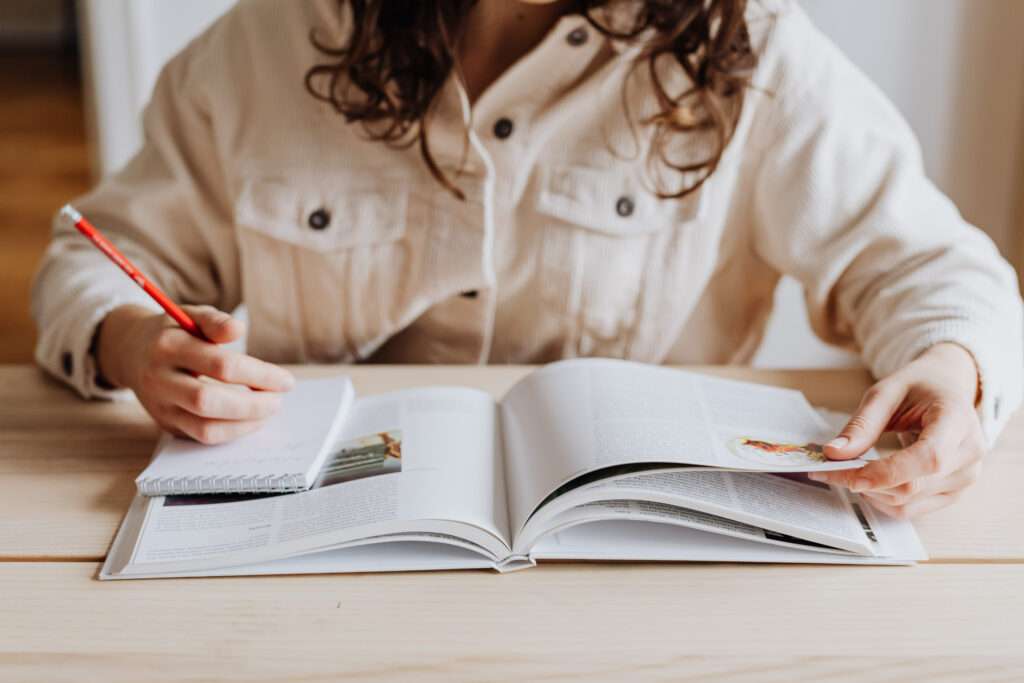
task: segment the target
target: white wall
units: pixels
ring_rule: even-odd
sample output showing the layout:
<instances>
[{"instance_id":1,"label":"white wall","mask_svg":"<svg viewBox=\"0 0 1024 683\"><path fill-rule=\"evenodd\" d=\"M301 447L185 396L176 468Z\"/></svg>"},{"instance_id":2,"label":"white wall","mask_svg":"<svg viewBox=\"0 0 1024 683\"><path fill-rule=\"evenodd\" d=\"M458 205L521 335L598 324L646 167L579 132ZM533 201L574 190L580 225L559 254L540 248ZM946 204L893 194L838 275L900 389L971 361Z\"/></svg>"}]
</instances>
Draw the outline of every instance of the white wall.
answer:
<instances>
[{"instance_id":1,"label":"white wall","mask_svg":"<svg viewBox=\"0 0 1024 683\"><path fill-rule=\"evenodd\" d=\"M1024 2L1017 0L801 0L813 19L895 102L916 131L922 143L927 169L939 186L952 197L966 217L989 232L1006 252L1020 226L1016 225L1024 146Z\"/></svg>"},{"instance_id":2,"label":"white wall","mask_svg":"<svg viewBox=\"0 0 1024 683\"><path fill-rule=\"evenodd\" d=\"M139 115L148 100L157 76L164 63L233 4L234 0L78 0L80 29L83 46L82 61L86 84L85 90L95 176L103 176L119 168L134 154L141 142Z\"/></svg>"}]
</instances>

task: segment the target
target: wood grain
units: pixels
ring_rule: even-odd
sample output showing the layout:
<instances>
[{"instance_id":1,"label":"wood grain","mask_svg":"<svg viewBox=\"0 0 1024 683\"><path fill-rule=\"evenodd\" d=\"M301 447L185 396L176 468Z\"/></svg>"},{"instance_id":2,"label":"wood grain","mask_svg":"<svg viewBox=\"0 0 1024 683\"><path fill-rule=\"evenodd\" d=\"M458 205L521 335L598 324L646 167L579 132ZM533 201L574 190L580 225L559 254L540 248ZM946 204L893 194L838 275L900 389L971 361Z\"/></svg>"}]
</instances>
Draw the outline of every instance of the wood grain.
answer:
<instances>
[{"instance_id":1,"label":"wood grain","mask_svg":"<svg viewBox=\"0 0 1024 683\"><path fill-rule=\"evenodd\" d=\"M539 680L548 681L710 681L776 683L795 681L1024 681L1024 510L1018 503L1023 471L1024 418L1014 417L979 483L955 506L916 523L934 560L914 568L670 564L556 563L502 576L489 571L171 580L101 583L93 577L134 491L132 479L145 464L157 433L135 401L85 402L31 367L0 367L0 561L3 613L0 623L0 680L55 683L63 681L295 680L424 681ZM466 384L500 395L530 368L519 367L362 367L297 367L302 376L348 371L362 394L430 384ZM851 409L870 380L860 371L758 371L736 368L703 368L708 372L800 388L815 402L837 409Z\"/></svg>"},{"instance_id":2,"label":"wood grain","mask_svg":"<svg viewBox=\"0 0 1024 683\"><path fill-rule=\"evenodd\" d=\"M503 576L487 572L172 580L98 584L92 578L97 566L86 563L0 565L0 583L7 591L4 620L0 624L0 667L17 680L75 680L72 672L90 671L92 681L166 681L188 677L230 680L374 681L412 678L429 681L534 680L798 680L1013 680L1024 672L1023 566L922 566L915 568L854 568L631 565L553 565Z\"/></svg>"}]
</instances>

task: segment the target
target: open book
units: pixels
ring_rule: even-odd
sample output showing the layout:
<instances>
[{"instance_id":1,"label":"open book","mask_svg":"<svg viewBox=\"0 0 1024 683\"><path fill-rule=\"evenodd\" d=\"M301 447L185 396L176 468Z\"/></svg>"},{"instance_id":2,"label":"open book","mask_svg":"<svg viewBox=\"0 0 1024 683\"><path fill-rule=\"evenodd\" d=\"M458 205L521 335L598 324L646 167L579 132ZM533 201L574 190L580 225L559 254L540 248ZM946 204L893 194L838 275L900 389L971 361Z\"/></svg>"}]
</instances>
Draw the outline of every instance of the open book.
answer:
<instances>
[{"instance_id":1,"label":"open book","mask_svg":"<svg viewBox=\"0 0 1024 683\"><path fill-rule=\"evenodd\" d=\"M885 518L849 492L810 481L804 471L861 467L865 461L828 462L820 448L836 431L798 392L623 361L587 359L559 362L528 374L497 403L489 394L468 388L429 387L355 399L312 490L270 495L135 497L99 576L121 578L474 568L519 569L546 559L908 564L926 557L910 523Z\"/></svg>"}]
</instances>

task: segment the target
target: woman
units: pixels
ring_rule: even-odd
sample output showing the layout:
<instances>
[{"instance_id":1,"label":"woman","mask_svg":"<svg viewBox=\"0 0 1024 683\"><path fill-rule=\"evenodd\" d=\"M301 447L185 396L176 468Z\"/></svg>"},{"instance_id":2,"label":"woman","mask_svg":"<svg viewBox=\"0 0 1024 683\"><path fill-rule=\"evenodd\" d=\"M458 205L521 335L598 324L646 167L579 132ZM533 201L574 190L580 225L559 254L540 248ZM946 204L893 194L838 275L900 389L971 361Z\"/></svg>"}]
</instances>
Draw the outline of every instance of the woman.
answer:
<instances>
[{"instance_id":1,"label":"woman","mask_svg":"<svg viewBox=\"0 0 1024 683\"><path fill-rule=\"evenodd\" d=\"M1014 274L986 237L965 222L923 174L917 143L893 107L808 21L796 4L782 0L627 0L621 1L399 0L247 0L226 15L165 67L145 116L146 145L126 168L75 203L173 296L190 304L206 335L220 344L240 338L243 326L226 313L245 301L250 319L247 355L194 340L168 320L67 225L59 225L35 286L34 307L41 331L37 360L88 397L130 388L161 427L208 442L231 439L260 425L293 381L276 362L543 362L574 355L614 356L655 363L737 363L749 360L761 337L778 277L787 272L803 283L814 328L825 340L858 348L879 381L825 453L832 458L858 457L887 429L920 436L887 461L822 478L864 492L886 513L908 517L945 506L973 481L986 445L1021 398L1021 307ZM241 392L195 379L191 372L265 391Z\"/></svg>"}]
</instances>

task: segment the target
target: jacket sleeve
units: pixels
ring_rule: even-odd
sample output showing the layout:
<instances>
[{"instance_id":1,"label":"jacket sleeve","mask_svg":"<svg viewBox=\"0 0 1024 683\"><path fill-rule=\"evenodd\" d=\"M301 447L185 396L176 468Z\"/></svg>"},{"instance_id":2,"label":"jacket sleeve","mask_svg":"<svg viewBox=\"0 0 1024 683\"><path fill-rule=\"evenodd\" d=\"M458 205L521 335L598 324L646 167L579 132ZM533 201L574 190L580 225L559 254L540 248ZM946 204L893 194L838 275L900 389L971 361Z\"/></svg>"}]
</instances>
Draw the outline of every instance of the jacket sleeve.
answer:
<instances>
[{"instance_id":1,"label":"jacket sleeve","mask_svg":"<svg viewBox=\"0 0 1024 683\"><path fill-rule=\"evenodd\" d=\"M217 143L199 84L203 83L199 39L164 67L143 117L144 144L126 167L72 204L112 240L118 248L171 297L183 303L208 303L230 311L240 302L238 268L232 229L233 222L217 152ZM128 302L161 310L128 278L70 225L54 218L53 237L35 279L32 294L32 312L38 327L36 361L48 372L70 384L82 397L113 397L117 395L97 384L96 367L90 348L97 326L109 311Z\"/></svg>"},{"instance_id":2,"label":"jacket sleeve","mask_svg":"<svg viewBox=\"0 0 1024 683\"><path fill-rule=\"evenodd\" d=\"M876 377L892 374L934 344L953 341L973 354L983 387L978 413L990 444L1022 397L1022 308L1016 274L984 233L965 222L954 205L925 176L919 146L909 127L886 97L811 25L801 11L795 10L778 19L773 48L767 49L761 77L770 94L757 123L764 143L759 151L753 191L755 248L768 263L802 282L813 328L824 340L857 348Z\"/></svg>"}]
</instances>

